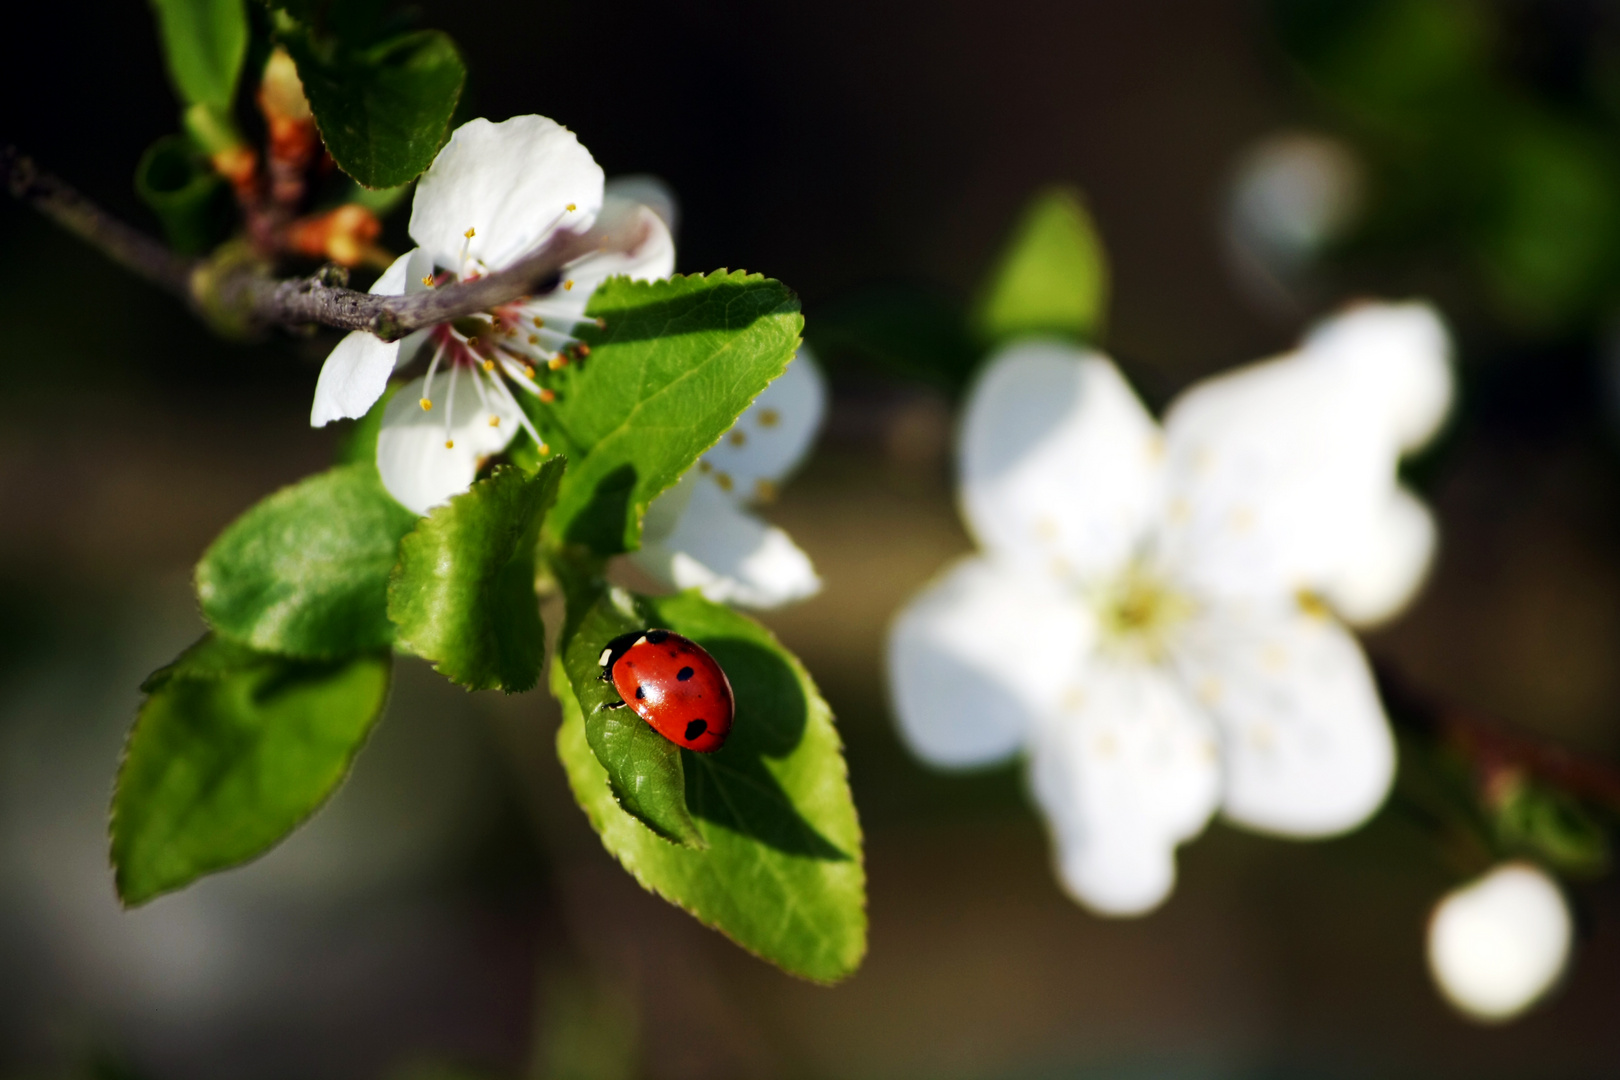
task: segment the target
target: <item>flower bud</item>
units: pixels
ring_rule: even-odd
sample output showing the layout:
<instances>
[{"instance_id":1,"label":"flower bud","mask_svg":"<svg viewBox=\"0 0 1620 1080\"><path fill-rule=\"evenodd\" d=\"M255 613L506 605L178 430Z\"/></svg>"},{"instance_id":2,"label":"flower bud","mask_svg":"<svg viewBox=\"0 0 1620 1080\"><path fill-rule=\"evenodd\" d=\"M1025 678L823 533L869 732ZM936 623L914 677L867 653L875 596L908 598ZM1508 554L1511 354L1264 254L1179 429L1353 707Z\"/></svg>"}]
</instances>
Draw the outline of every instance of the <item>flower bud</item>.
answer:
<instances>
[{"instance_id":1,"label":"flower bud","mask_svg":"<svg viewBox=\"0 0 1620 1080\"><path fill-rule=\"evenodd\" d=\"M277 48L269 56L258 92L258 103L268 128L273 197L279 202L290 205L301 199L304 189L304 173L314 158L319 140L313 115L293 60L284 49Z\"/></svg>"},{"instance_id":2,"label":"flower bud","mask_svg":"<svg viewBox=\"0 0 1620 1080\"><path fill-rule=\"evenodd\" d=\"M1436 905L1428 929L1428 957L1431 973L1445 997L1462 1012L1480 1021L1507 1021L1527 1009L1552 987L1567 964L1573 925L1563 894L1555 882L1540 868L1525 862L1502 863L1479 880L1452 891Z\"/></svg>"},{"instance_id":3,"label":"flower bud","mask_svg":"<svg viewBox=\"0 0 1620 1080\"><path fill-rule=\"evenodd\" d=\"M369 210L356 204L346 204L326 213L307 217L291 224L287 229L286 244L290 251L312 258L325 258L346 267L352 267L366 261L381 230L380 222Z\"/></svg>"}]
</instances>

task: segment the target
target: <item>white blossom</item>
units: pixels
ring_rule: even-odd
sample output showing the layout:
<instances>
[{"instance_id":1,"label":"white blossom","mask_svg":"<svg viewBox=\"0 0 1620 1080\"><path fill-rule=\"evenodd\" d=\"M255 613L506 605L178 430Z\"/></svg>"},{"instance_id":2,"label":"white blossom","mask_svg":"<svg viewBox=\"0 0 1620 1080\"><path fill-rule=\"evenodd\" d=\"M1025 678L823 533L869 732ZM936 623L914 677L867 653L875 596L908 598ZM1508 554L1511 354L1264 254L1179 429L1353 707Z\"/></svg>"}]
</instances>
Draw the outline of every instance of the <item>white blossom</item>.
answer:
<instances>
[{"instance_id":1,"label":"white blossom","mask_svg":"<svg viewBox=\"0 0 1620 1080\"><path fill-rule=\"evenodd\" d=\"M825 383L809 350L803 347L723 436L676 485L653 500L644 519L642 548L630 557L638 567L675 588L698 588L709 600L753 608L773 608L817 593L821 584L808 557L781 528L764 523L749 507L773 500L782 481L805 457L820 427L825 408Z\"/></svg>"},{"instance_id":2,"label":"white blossom","mask_svg":"<svg viewBox=\"0 0 1620 1080\"><path fill-rule=\"evenodd\" d=\"M1427 929L1429 969L1446 998L1463 1012L1481 1021L1509 1020L1531 1006L1551 988L1567 966L1573 923L1561 889L1540 868L1524 862L1501 864L1481 878L1448 894L1436 906Z\"/></svg>"},{"instance_id":3,"label":"white blossom","mask_svg":"<svg viewBox=\"0 0 1620 1080\"><path fill-rule=\"evenodd\" d=\"M553 291L520 299L486 312L420 330L397 342L385 342L366 332L351 332L329 355L317 385L311 420L314 426L363 415L380 399L393 372L423 355L429 358L425 374L400 388L385 410L378 442L378 466L386 487L401 503L421 514L467 488L485 457L503 450L521 427L543 448L543 441L513 396L513 387L549 402L548 373L569 363L590 294L606 277L621 274L646 280L670 275L675 254L669 231L655 211L604 191L603 172L573 133L543 116L519 116L497 124L480 118L459 127L418 183L408 232L420 247L399 257L370 290L383 296L408 294L500 270L537 249L560 226L583 231L602 213L636 214L646 226L646 237L634 252L594 252L565 267Z\"/></svg>"},{"instance_id":4,"label":"white blossom","mask_svg":"<svg viewBox=\"0 0 1620 1080\"><path fill-rule=\"evenodd\" d=\"M902 735L916 754L934 765L968 768L1027 753L1033 795L1051 825L1060 879L1078 900L1100 913L1137 914L1159 905L1174 885L1174 847L1200 832L1217 806L1235 823L1278 835L1321 836L1354 828L1381 804L1393 774L1394 744L1361 649L1333 613L1362 623L1389 618L1415 593L1431 559L1436 531L1427 509L1395 480L1398 457L1433 435L1450 404L1447 333L1430 307L1409 304L1362 306L1323 324L1294 353L1205 380L1180 396L1160 428L1105 357L1062 343L1025 340L994 356L970 393L959 440L961 508L981 551L953 565L902 610L891 629L887 667Z\"/></svg>"}]
</instances>

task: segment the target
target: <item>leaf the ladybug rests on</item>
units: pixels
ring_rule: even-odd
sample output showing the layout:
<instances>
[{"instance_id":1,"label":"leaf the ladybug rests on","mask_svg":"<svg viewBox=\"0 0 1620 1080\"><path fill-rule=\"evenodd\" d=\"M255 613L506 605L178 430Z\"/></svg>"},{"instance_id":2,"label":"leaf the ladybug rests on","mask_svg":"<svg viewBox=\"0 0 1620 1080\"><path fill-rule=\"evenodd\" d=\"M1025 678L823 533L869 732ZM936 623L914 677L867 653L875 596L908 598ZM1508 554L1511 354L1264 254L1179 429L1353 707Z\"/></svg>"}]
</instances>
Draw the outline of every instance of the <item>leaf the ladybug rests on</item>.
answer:
<instances>
[{"instance_id":1,"label":"leaf the ladybug rests on","mask_svg":"<svg viewBox=\"0 0 1620 1080\"><path fill-rule=\"evenodd\" d=\"M626 706L672 743L699 753L711 753L720 749L730 731L734 712L732 689L723 669L700 645L669 630L651 628L642 633L614 640L603 652L604 677L612 682Z\"/></svg>"},{"instance_id":2,"label":"leaf the ladybug rests on","mask_svg":"<svg viewBox=\"0 0 1620 1080\"><path fill-rule=\"evenodd\" d=\"M758 624L693 592L662 598L631 597L621 591L569 588L570 624L550 680L565 714L557 745L575 796L609 849L638 881L757 954L792 973L821 982L835 982L855 971L865 950L865 898L860 835L836 730L826 704L799 662ZM619 697L599 676L601 653L616 636L648 627L667 627L698 644L721 665L734 689L736 720L726 744L715 753L697 754L677 749L627 709L597 709ZM691 821L698 844L674 845L649 831L609 774L645 781L658 779L633 767L592 729L604 724L624 724L659 745L683 769L680 811ZM659 789L654 781L633 792L643 802Z\"/></svg>"},{"instance_id":3,"label":"leaf the ladybug rests on","mask_svg":"<svg viewBox=\"0 0 1620 1080\"><path fill-rule=\"evenodd\" d=\"M618 642L626 649L641 635L647 623L628 594L604 588L599 582L583 583L560 573L568 594L569 618L558 654L570 680L573 696L582 710L586 743L606 775L607 785L616 804L665 841L699 848L705 843L687 807L685 769L680 747L659 733L625 704L612 682L602 679L602 654Z\"/></svg>"}]
</instances>

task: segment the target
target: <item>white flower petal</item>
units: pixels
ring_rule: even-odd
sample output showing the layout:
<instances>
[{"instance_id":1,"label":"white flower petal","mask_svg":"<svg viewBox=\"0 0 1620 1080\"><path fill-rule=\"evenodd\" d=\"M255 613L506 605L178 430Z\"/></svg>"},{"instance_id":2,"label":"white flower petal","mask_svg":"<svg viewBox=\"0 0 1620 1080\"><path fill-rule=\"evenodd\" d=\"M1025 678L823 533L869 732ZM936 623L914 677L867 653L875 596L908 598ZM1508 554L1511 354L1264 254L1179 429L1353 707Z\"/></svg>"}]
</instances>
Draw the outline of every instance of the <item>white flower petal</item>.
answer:
<instances>
[{"instance_id":1,"label":"white flower petal","mask_svg":"<svg viewBox=\"0 0 1620 1080\"><path fill-rule=\"evenodd\" d=\"M914 754L935 766L962 767L988 764L1014 755L1040 718L1057 710L1096 634L1088 611L1041 580L1032 581L979 556L961 560L924 589L898 614L888 633L888 680L901 733Z\"/></svg>"},{"instance_id":2,"label":"white flower petal","mask_svg":"<svg viewBox=\"0 0 1620 1080\"><path fill-rule=\"evenodd\" d=\"M690 487L687 503L673 526L661 539L647 543L630 557L642 569L679 589L698 588L709 600L756 608L772 608L816 594L821 584L809 559L782 530L733 505L712 483L700 481Z\"/></svg>"},{"instance_id":3,"label":"white flower petal","mask_svg":"<svg viewBox=\"0 0 1620 1080\"><path fill-rule=\"evenodd\" d=\"M1343 366L1357 378L1376 388L1376 396L1387 411L1392 431L1401 449L1410 451L1424 445L1435 434L1451 406L1453 395L1450 337L1436 310L1424 302L1396 304L1364 303L1319 324L1308 334L1301 351L1310 362Z\"/></svg>"},{"instance_id":4,"label":"white flower petal","mask_svg":"<svg viewBox=\"0 0 1620 1080\"><path fill-rule=\"evenodd\" d=\"M400 341L385 342L366 331L354 331L345 336L328 356L318 378L310 419L311 427L321 427L335 420L364 416L382 395L395 366L401 347Z\"/></svg>"},{"instance_id":5,"label":"white flower petal","mask_svg":"<svg viewBox=\"0 0 1620 1080\"><path fill-rule=\"evenodd\" d=\"M1199 593L1217 596L1287 595L1303 588L1319 589L1343 572L1367 543L1384 510L1395 476L1397 449L1374 385L1348 375L1347 368L1289 357L1246 367L1196 384L1174 404L1166 419L1167 472L1159 557L1168 570Z\"/></svg>"},{"instance_id":6,"label":"white flower petal","mask_svg":"<svg viewBox=\"0 0 1620 1080\"><path fill-rule=\"evenodd\" d=\"M1481 879L1448 894L1435 908L1429 925L1427 950L1430 970L1445 996L1462 1011L1484 1021L1502 1021L1521 1013L1543 995L1561 975L1567 963L1572 935L1572 919L1560 888L1540 869L1525 862L1499 865Z\"/></svg>"},{"instance_id":7,"label":"white flower petal","mask_svg":"<svg viewBox=\"0 0 1620 1080\"><path fill-rule=\"evenodd\" d=\"M1225 780L1224 814L1252 829L1283 835L1320 836L1346 831L1362 822L1380 806L1394 777L1395 753L1393 738L1364 657L1355 639L1327 613L1280 601L1261 604L1226 603L1203 609L1174 639L1174 660L1186 683L1220 725Z\"/></svg>"},{"instance_id":8,"label":"white flower petal","mask_svg":"<svg viewBox=\"0 0 1620 1080\"><path fill-rule=\"evenodd\" d=\"M1158 499L1162 447L1155 424L1109 360L1057 342L1027 341L1013 344L991 360L969 394L960 439L961 502L970 529L989 552L1068 577L1093 575L1118 568L1132 555Z\"/></svg>"},{"instance_id":9,"label":"white flower petal","mask_svg":"<svg viewBox=\"0 0 1620 1080\"><path fill-rule=\"evenodd\" d=\"M672 237L678 232L679 218L679 202L673 190L659 177L649 174L631 174L611 178L606 181L605 193L608 200L620 200L647 206L662 220Z\"/></svg>"},{"instance_id":10,"label":"white flower petal","mask_svg":"<svg viewBox=\"0 0 1620 1080\"><path fill-rule=\"evenodd\" d=\"M1437 543L1437 528L1427 507L1407 490L1395 488L1366 543L1340 575L1327 583L1322 593L1342 618L1357 627L1372 627L1387 621L1402 611L1427 576Z\"/></svg>"},{"instance_id":11,"label":"white flower petal","mask_svg":"<svg viewBox=\"0 0 1620 1080\"><path fill-rule=\"evenodd\" d=\"M663 220L650 207L609 197L604 203L602 212L603 220L621 215L635 217L647 232L640 245L630 251L598 251L585 256L568 266L563 272L563 284L544 296L543 301L549 318L556 317L550 313L567 312L581 319L593 292L606 278L621 275L637 280L650 281L669 277L674 271L675 252L672 235Z\"/></svg>"},{"instance_id":12,"label":"white flower petal","mask_svg":"<svg viewBox=\"0 0 1620 1080\"><path fill-rule=\"evenodd\" d=\"M773 380L702 460L709 466L711 478L721 478L731 497L742 503L771 498L776 485L804 458L820 428L825 411L826 391L822 373L808 349L802 346L780 376Z\"/></svg>"},{"instance_id":13,"label":"white flower petal","mask_svg":"<svg viewBox=\"0 0 1620 1080\"><path fill-rule=\"evenodd\" d=\"M318 379L311 415L311 427L321 427L335 420L364 416L382 395L390 374L413 357L427 331L419 331L400 341L386 342L365 331L355 331L345 336L328 356ZM432 272L431 259L419 248L399 256L372 285L370 292L375 295L398 296L422 291L426 288L419 279Z\"/></svg>"},{"instance_id":14,"label":"white flower petal","mask_svg":"<svg viewBox=\"0 0 1620 1080\"><path fill-rule=\"evenodd\" d=\"M1157 665L1117 662L1098 658L1072 688L1060 714L1040 726L1031 748L1032 789L1052 828L1061 879L1079 902L1104 915L1144 914L1162 902L1175 884L1174 846L1201 831L1217 804L1220 779L1212 725L1190 700L1172 673Z\"/></svg>"},{"instance_id":15,"label":"white flower petal","mask_svg":"<svg viewBox=\"0 0 1620 1080\"><path fill-rule=\"evenodd\" d=\"M519 419L503 396L486 391L487 405L478 395L473 371L458 371L453 396L448 373L441 372L435 380L432 411L421 409L425 379L417 378L399 389L386 405L378 438L377 463L385 487L399 503L422 515L470 487L482 460L504 449L519 429ZM499 418L499 425L490 425L491 418ZM453 419L447 430L446 415Z\"/></svg>"},{"instance_id":16,"label":"white flower petal","mask_svg":"<svg viewBox=\"0 0 1620 1080\"><path fill-rule=\"evenodd\" d=\"M526 115L495 123L479 118L459 127L418 183L409 228L411 237L430 253L436 265L460 272L462 251L488 268L501 269L531 251L556 227L588 228L603 204L603 172L572 132L546 117ZM470 227L476 234L469 240L464 236Z\"/></svg>"},{"instance_id":17,"label":"white flower petal","mask_svg":"<svg viewBox=\"0 0 1620 1080\"><path fill-rule=\"evenodd\" d=\"M392 296L411 295L429 289L422 279L432 274L434 269L430 254L420 247L413 249L398 257L373 283L368 291L374 295Z\"/></svg>"}]
</instances>

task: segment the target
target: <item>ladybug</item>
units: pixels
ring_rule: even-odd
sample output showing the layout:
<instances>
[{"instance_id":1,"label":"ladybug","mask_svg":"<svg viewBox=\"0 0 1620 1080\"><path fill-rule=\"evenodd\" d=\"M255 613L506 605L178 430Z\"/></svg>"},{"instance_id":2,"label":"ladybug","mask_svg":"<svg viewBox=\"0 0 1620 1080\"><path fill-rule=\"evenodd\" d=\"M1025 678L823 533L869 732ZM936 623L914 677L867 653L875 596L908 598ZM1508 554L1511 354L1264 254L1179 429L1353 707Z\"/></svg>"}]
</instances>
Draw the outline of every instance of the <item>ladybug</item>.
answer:
<instances>
[{"instance_id":1,"label":"ladybug","mask_svg":"<svg viewBox=\"0 0 1620 1080\"><path fill-rule=\"evenodd\" d=\"M696 643L669 630L650 628L613 639L599 657L603 681L611 682L623 700L610 708L629 707L661 735L680 746L703 754L719 750L729 734L734 714L733 693L727 676L711 655Z\"/></svg>"}]
</instances>

